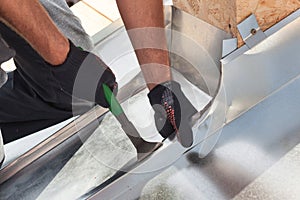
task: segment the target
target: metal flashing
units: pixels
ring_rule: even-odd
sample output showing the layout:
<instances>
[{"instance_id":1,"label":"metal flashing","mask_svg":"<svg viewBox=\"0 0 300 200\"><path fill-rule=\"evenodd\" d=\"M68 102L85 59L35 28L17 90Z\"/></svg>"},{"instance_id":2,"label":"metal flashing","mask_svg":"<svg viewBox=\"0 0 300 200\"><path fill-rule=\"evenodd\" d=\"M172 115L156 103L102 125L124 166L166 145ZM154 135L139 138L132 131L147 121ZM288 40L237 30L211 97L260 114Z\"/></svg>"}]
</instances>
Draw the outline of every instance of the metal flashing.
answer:
<instances>
[{"instance_id":1,"label":"metal flashing","mask_svg":"<svg viewBox=\"0 0 300 200\"><path fill-rule=\"evenodd\" d=\"M293 13L288 16L264 32L264 33L267 39L269 37L289 24L295 20L300 17L300 8ZM239 57L241 55L248 51L250 49L246 44L229 54L225 57L221 59L221 63L223 64L227 64L232 61Z\"/></svg>"},{"instance_id":2,"label":"metal flashing","mask_svg":"<svg viewBox=\"0 0 300 200\"><path fill-rule=\"evenodd\" d=\"M232 39L227 39L223 40L222 49L222 58L226 56L232 52L237 49L237 38L230 38Z\"/></svg>"},{"instance_id":3,"label":"metal flashing","mask_svg":"<svg viewBox=\"0 0 300 200\"><path fill-rule=\"evenodd\" d=\"M255 16L256 15L252 14L242 22L241 23L237 25L237 27L243 39L243 40L248 47L251 48L253 47L262 41L266 38L266 36L259 26Z\"/></svg>"}]
</instances>

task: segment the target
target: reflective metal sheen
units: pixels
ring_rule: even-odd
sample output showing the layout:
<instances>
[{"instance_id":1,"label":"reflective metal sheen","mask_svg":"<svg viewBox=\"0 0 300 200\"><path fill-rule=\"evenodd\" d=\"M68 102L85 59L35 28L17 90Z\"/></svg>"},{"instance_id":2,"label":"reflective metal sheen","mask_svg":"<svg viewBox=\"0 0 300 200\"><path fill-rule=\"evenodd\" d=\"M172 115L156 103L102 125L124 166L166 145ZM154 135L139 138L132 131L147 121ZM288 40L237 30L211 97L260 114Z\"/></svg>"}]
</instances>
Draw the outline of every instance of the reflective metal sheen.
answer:
<instances>
[{"instance_id":1,"label":"reflective metal sheen","mask_svg":"<svg viewBox=\"0 0 300 200\"><path fill-rule=\"evenodd\" d=\"M227 34L173 7L172 23L166 25L173 31L167 30L167 34L170 38L170 53L175 77L183 83L184 92L196 103L199 109L205 107L206 102L212 102L202 118L193 125L195 142L191 149L183 149L176 140L165 140L163 146L142 162L137 163L134 159L134 151L122 137L122 133L109 113L104 114L107 110L99 108L75 120L79 125L79 129L73 122L55 134L57 138L51 137L23 156L0 172L0 178L8 179L0 185L0 199L48 199L51 195L51 199L177 199L241 199L255 193L258 199L267 199L277 193L267 187L256 189L262 185L268 186L268 181L277 182L270 171L283 177L281 188L286 188L289 194L279 193L282 199L300 191L299 184L291 188L289 183L298 183L287 171L297 171L298 162L295 158L299 155L300 129L299 117L300 111L300 63L298 56L300 49L299 29L300 19L292 15L293 21L287 20L285 24L279 23L280 28L247 52L243 46L237 57L227 60L220 65L222 40L228 38ZM114 28L105 30L109 34L98 38L99 42L95 51L112 66L121 85L121 89L118 97L124 100L122 105L134 121L145 119L137 128L144 134L148 131L150 135L143 135L150 140L159 140L154 133L155 127L143 129L148 117L147 108L145 103L147 92L135 57L123 27ZM138 115L132 111L138 105L145 105L146 108L139 107L143 115ZM276 163L284 160L284 170L278 170ZM124 63L127 71L124 75Z\"/></svg>"}]
</instances>

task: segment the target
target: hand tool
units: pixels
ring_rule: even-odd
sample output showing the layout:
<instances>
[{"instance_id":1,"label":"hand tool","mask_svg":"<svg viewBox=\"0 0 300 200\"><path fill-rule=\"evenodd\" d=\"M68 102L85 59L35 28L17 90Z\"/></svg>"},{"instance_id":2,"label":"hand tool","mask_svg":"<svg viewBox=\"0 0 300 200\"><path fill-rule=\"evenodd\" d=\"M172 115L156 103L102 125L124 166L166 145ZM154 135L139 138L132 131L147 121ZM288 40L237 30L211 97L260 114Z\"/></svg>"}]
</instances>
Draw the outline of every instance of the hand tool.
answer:
<instances>
[{"instance_id":1,"label":"hand tool","mask_svg":"<svg viewBox=\"0 0 300 200\"><path fill-rule=\"evenodd\" d=\"M120 104L109 87L105 84L103 84L103 86L105 97L110 106L109 108L111 112L115 117L121 125L121 126L125 133L132 143L136 149L137 151L137 158L139 162L148 156L160 147L161 147L163 143L161 142L148 142L143 139L140 135L135 127L125 114Z\"/></svg>"}]
</instances>

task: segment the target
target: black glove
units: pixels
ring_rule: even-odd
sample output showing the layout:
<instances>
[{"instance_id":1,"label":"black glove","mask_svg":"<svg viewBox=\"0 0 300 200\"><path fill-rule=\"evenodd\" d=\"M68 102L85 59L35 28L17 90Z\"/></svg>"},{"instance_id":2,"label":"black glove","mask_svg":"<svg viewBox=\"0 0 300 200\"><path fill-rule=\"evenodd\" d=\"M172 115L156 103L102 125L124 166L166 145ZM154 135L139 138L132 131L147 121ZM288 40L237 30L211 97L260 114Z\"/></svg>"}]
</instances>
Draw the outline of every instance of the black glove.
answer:
<instances>
[{"instance_id":1,"label":"black glove","mask_svg":"<svg viewBox=\"0 0 300 200\"><path fill-rule=\"evenodd\" d=\"M109 67L98 57L92 53L84 51L79 48L74 46L70 40L70 50L68 54L67 58L64 63L58 66L52 66L51 69L54 77L58 80L62 90L78 98L90 101L95 102L101 106L107 108L110 106L105 99L103 88L103 84L108 85L112 91L116 94L117 90L117 85L115 76Z\"/></svg>"},{"instance_id":2,"label":"black glove","mask_svg":"<svg viewBox=\"0 0 300 200\"><path fill-rule=\"evenodd\" d=\"M153 108L155 112L155 123L158 130L162 137L167 138L175 133L180 143L185 147L190 147L193 142L193 136L190 124L189 123L191 118L197 111L183 93L180 86L177 82L173 81L169 81L158 85L149 92L148 97Z\"/></svg>"}]
</instances>

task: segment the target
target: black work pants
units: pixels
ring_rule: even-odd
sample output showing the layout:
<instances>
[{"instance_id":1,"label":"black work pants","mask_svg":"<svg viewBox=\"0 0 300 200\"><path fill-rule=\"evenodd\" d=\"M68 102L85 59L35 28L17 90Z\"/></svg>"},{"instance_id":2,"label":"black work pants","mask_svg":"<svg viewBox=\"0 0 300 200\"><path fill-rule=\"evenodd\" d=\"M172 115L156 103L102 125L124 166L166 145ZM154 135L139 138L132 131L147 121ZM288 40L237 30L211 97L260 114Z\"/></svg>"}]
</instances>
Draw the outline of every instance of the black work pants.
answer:
<instances>
[{"instance_id":1,"label":"black work pants","mask_svg":"<svg viewBox=\"0 0 300 200\"><path fill-rule=\"evenodd\" d=\"M15 71L9 73L9 80L0 90L0 127L2 132L4 143L7 143L42 129L50 126L74 116L85 112L93 106L93 103L88 103L84 101L77 106L72 103L72 96L68 94L60 89L60 80L55 79L52 74L50 67L36 51L20 36L2 23L0 23L0 33L8 45L16 50L16 55L14 61L17 68Z\"/></svg>"}]
</instances>

